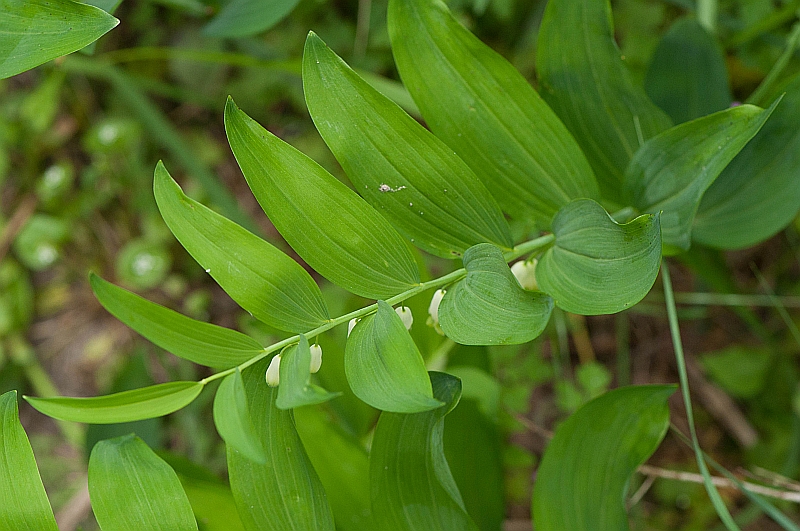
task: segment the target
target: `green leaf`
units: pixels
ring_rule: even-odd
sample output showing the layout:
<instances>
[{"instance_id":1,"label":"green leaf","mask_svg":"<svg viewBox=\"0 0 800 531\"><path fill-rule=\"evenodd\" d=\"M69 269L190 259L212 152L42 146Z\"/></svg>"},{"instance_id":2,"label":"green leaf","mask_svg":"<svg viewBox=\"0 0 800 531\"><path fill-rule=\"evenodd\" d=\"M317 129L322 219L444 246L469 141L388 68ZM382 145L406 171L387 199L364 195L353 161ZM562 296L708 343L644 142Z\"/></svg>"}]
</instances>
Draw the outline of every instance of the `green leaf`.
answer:
<instances>
[{"instance_id":1,"label":"green leaf","mask_svg":"<svg viewBox=\"0 0 800 531\"><path fill-rule=\"evenodd\" d=\"M738 249L752 246L774 235L792 221L800 209L800 129L796 126L800 120L800 75L793 78L784 88L786 92L780 105L756 136L750 141L724 170L704 194L696 216L692 234L694 240L708 246L724 249Z\"/></svg>"},{"instance_id":2,"label":"green leaf","mask_svg":"<svg viewBox=\"0 0 800 531\"><path fill-rule=\"evenodd\" d=\"M154 192L161 214L174 235L195 259L236 302L258 319L274 327L292 332L302 332L318 327L330 318L319 288L309 274L299 264L270 244L229 220L187 197L160 161L155 172Z\"/></svg>"},{"instance_id":3,"label":"green leaf","mask_svg":"<svg viewBox=\"0 0 800 531\"><path fill-rule=\"evenodd\" d=\"M128 531L133 529L175 531L189 531L198 529L189 501L174 470L160 458L139 438L132 434L98 442L91 452L88 469L90 497L94 514L103 531Z\"/></svg>"},{"instance_id":4,"label":"green leaf","mask_svg":"<svg viewBox=\"0 0 800 531\"><path fill-rule=\"evenodd\" d=\"M441 407L443 403L433 398L431 385L421 354L397 313L385 301L378 301L376 313L361 319L352 330L346 344L345 357L345 371L351 388L357 397L377 409L401 413L413 413Z\"/></svg>"},{"instance_id":5,"label":"green leaf","mask_svg":"<svg viewBox=\"0 0 800 531\"><path fill-rule=\"evenodd\" d=\"M375 529L370 507L369 472L369 462L367 453L357 439L346 433L326 415L324 411L317 407L302 407L294 410L296 426L312 464L326 490L336 523L337 529L341 531L361 531Z\"/></svg>"},{"instance_id":6,"label":"green leaf","mask_svg":"<svg viewBox=\"0 0 800 531\"><path fill-rule=\"evenodd\" d=\"M209 36L238 38L250 36L266 31L278 23L290 13L300 1L298 0L230 0L210 22L204 27L203 32Z\"/></svg>"},{"instance_id":7,"label":"green leaf","mask_svg":"<svg viewBox=\"0 0 800 531\"><path fill-rule=\"evenodd\" d=\"M444 426L444 449L447 462L464 503L467 512L479 529L497 531L503 528L506 506L504 497L503 438L495 422L484 414L482 404L475 399L468 399L465 393L457 407L448 416ZM492 380L487 374L472 367L464 367L460 369L470 369L486 378ZM464 392L466 393L468 383L464 382ZM494 385L499 388L499 384L494 380Z\"/></svg>"},{"instance_id":8,"label":"green leaf","mask_svg":"<svg viewBox=\"0 0 800 531\"><path fill-rule=\"evenodd\" d=\"M3 487L0 491L0 529L20 531L59 531L41 479L30 443L19 419L16 391L10 391L0 395L0 483Z\"/></svg>"},{"instance_id":9,"label":"green leaf","mask_svg":"<svg viewBox=\"0 0 800 531\"><path fill-rule=\"evenodd\" d=\"M286 240L309 265L328 279L355 294L371 298L386 298L406 290L419 283L419 272L413 256L402 238L384 218L355 193L306 156L265 130L243 112L229 98L225 111L225 127L232 150L253 193L270 219Z\"/></svg>"},{"instance_id":10,"label":"green leaf","mask_svg":"<svg viewBox=\"0 0 800 531\"><path fill-rule=\"evenodd\" d=\"M112 29L119 23L117 19L100 9L68 0L0 0L0 10L3 29L0 33L0 79L9 77L33 68L50 60L76 51L91 43Z\"/></svg>"},{"instance_id":11,"label":"green leaf","mask_svg":"<svg viewBox=\"0 0 800 531\"><path fill-rule=\"evenodd\" d=\"M302 333L298 344L288 348L281 354L280 373L280 382L276 404L279 409L287 409L326 402L342 394L340 393L329 392L321 387L311 383L311 353L307 338Z\"/></svg>"},{"instance_id":12,"label":"green leaf","mask_svg":"<svg viewBox=\"0 0 800 531\"><path fill-rule=\"evenodd\" d=\"M263 448L255 432L248 407L243 380L238 367L235 372L225 377L217 390L214 401L213 410L214 422L218 432L222 438L227 444L236 449L245 457L261 464L265 464L267 459Z\"/></svg>"},{"instance_id":13,"label":"green leaf","mask_svg":"<svg viewBox=\"0 0 800 531\"><path fill-rule=\"evenodd\" d=\"M542 95L572 133L588 159L598 179L603 196L614 201L618 197L625 169L633 155L643 142L670 127L670 119L648 99L643 89L635 84L614 40L611 10L608 0L550 0L547 4L539 33L537 53L537 64Z\"/></svg>"},{"instance_id":14,"label":"green leaf","mask_svg":"<svg viewBox=\"0 0 800 531\"><path fill-rule=\"evenodd\" d=\"M689 248L691 241L691 227L702 196L724 168L760 129L777 105L777 101L768 109L764 110L751 105L744 105L723 111L676 126L653 138L639 149L626 171L623 192L629 202L641 211L655 213L661 212L662 238L665 254L676 254Z\"/></svg>"},{"instance_id":15,"label":"green leaf","mask_svg":"<svg viewBox=\"0 0 800 531\"><path fill-rule=\"evenodd\" d=\"M625 496L631 474L657 449L669 426L669 411L667 400L675 390L675 386L654 385L625 387L611 391L587 403L558 427L543 456L534 486L532 511L537 531L595 531L600 522L604 531L628 531L628 518L625 508Z\"/></svg>"},{"instance_id":16,"label":"green leaf","mask_svg":"<svg viewBox=\"0 0 800 531\"><path fill-rule=\"evenodd\" d=\"M231 491L227 485L212 481L207 481L197 478L184 476L178 470L178 475L202 531L246 531L239 518Z\"/></svg>"},{"instance_id":17,"label":"green leaf","mask_svg":"<svg viewBox=\"0 0 800 531\"><path fill-rule=\"evenodd\" d=\"M558 208L580 196L597 198L599 194L594 175L584 155L564 125L516 69L457 22L440 0L390 0L388 21L393 53L403 81L419 106L428 126L478 174L505 211L515 217L528 219L532 216L546 228Z\"/></svg>"},{"instance_id":18,"label":"green leaf","mask_svg":"<svg viewBox=\"0 0 800 531\"><path fill-rule=\"evenodd\" d=\"M606 314L619 312L637 303L649 292L657 277L661 261L661 226L659 214L642 215L626 224L617 224L600 205L590 200L578 200L563 208L553 221L554 245L545 251L536 267L536 279L541 289L553 297L557 306L569 312L586 315Z\"/></svg>"},{"instance_id":19,"label":"green leaf","mask_svg":"<svg viewBox=\"0 0 800 531\"><path fill-rule=\"evenodd\" d=\"M458 258L468 247L481 242L491 242L508 249L513 246L508 225L492 196L468 166L450 149L397 106L362 79L312 32L307 38L303 60L303 83L308 107L317 128L359 193L417 246L430 253L445 258Z\"/></svg>"},{"instance_id":20,"label":"green leaf","mask_svg":"<svg viewBox=\"0 0 800 531\"><path fill-rule=\"evenodd\" d=\"M717 39L706 31L695 19L685 18L675 22L661 40L653 56L645 78L644 88L652 101L668 114L676 125L731 107L731 93L724 53Z\"/></svg>"},{"instance_id":21,"label":"green leaf","mask_svg":"<svg viewBox=\"0 0 800 531\"><path fill-rule=\"evenodd\" d=\"M543 293L527 291L521 287L511 272L500 250L491 244L477 244L465 253L463 260L467 273L466 277L447 290L439 309L439 322L445 334L458 343L469 345L515 344L524 343L540 335L548 322L553 305L552 299Z\"/></svg>"},{"instance_id":22,"label":"green leaf","mask_svg":"<svg viewBox=\"0 0 800 531\"><path fill-rule=\"evenodd\" d=\"M248 459L230 445L227 450L228 466L231 488L244 527L249 531L334 531L334 522L324 489L310 462L295 428L292 410L282 410L276 407L277 389L268 387L263 380L269 360L263 360L242 372L248 404L254 429L267 456L267 464L261 465Z\"/></svg>"},{"instance_id":23,"label":"green leaf","mask_svg":"<svg viewBox=\"0 0 800 531\"><path fill-rule=\"evenodd\" d=\"M179 357L204 365L225 369L239 364L250 359L263 351L263 347L252 338L236 331L195 320L152 302L113 284L92 273L90 277L90 284L97 299L111 314L155 344Z\"/></svg>"},{"instance_id":24,"label":"green leaf","mask_svg":"<svg viewBox=\"0 0 800 531\"><path fill-rule=\"evenodd\" d=\"M375 430L370 457L370 477L373 514L381 516L376 519L376 531L477 531L477 527L466 512L462 499L448 466L444 453L442 441L445 415L455 408L461 395L461 384L459 379L443 373L431 372L430 377L435 397L445 403L445 407L417 414L382 413Z\"/></svg>"},{"instance_id":25,"label":"green leaf","mask_svg":"<svg viewBox=\"0 0 800 531\"><path fill-rule=\"evenodd\" d=\"M135 421L163 416L186 406L197 397L204 386L202 382L176 381L99 397L82 398L62 397L44 398L24 397L33 407L44 414L57 419L95 424L106 424Z\"/></svg>"}]
</instances>

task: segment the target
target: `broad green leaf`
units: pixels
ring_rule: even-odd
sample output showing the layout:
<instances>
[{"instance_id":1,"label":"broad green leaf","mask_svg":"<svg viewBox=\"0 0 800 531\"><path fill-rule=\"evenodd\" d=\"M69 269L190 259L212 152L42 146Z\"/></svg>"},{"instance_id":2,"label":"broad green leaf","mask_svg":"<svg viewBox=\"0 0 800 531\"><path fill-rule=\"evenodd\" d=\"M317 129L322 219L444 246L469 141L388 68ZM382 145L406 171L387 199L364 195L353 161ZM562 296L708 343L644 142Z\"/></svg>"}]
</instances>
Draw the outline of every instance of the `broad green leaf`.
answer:
<instances>
[{"instance_id":1,"label":"broad green leaf","mask_svg":"<svg viewBox=\"0 0 800 531\"><path fill-rule=\"evenodd\" d=\"M546 294L523 290L510 270L500 250L491 244L478 244L465 252L463 260L467 273L466 277L447 290L439 309L439 322L445 334L458 343L469 345L515 344L528 342L542 333L549 319L554 301Z\"/></svg>"},{"instance_id":2,"label":"broad green leaf","mask_svg":"<svg viewBox=\"0 0 800 531\"><path fill-rule=\"evenodd\" d=\"M174 470L158 456L139 438L132 434L96 443L91 453L88 470L90 497L94 514L103 531L157 530L170 531L189 531L198 529L189 501Z\"/></svg>"},{"instance_id":3,"label":"broad green leaf","mask_svg":"<svg viewBox=\"0 0 800 531\"><path fill-rule=\"evenodd\" d=\"M225 126L231 148L253 193L272 222L287 241L308 264L328 279L355 294L371 298L386 298L406 290L419 283L419 272L413 257L404 240L383 217L355 193L306 156L265 130L243 112L229 98L225 111Z\"/></svg>"},{"instance_id":4,"label":"broad green leaf","mask_svg":"<svg viewBox=\"0 0 800 531\"><path fill-rule=\"evenodd\" d=\"M368 404L380 410L401 413L413 413L441 407L441 402L433 398L430 380L421 354L397 313L385 301L378 301L376 313L362 318L353 329L347 341L345 353L345 369L348 381L355 395Z\"/></svg>"},{"instance_id":5,"label":"broad green leaf","mask_svg":"<svg viewBox=\"0 0 800 531\"><path fill-rule=\"evenodd\" d=\"M307 38L303 60L303 84L308 107L317 128L359 193L380 211L394 226L417 246L430 253L445 258L459 258L468 247L481 242L490 242L509 249L513 246L508 225L492 196L468 166L449 148L397 106L362 79L312 32Z\"/></svg>"},{"instance_id":6,"label":"broad green leaf","mask_svg":"<svg viewBox=\"0 0 800 531\"><path fill-rule=\"evenodd\" d=\"M179 357L204 365L225 369L239 364L252 358L263 351L263 347L252 338L236 331L192 319L148 300L106 281L92 273L89 278L92 289L99 302L115 317L157 345Z\"/></svg>"},{"instance_id":7,"label":"broad green leaf","mask_svg":"<svg viewBox=\"0 0 800 531\"><path fill-rule=\"evenodd\" d=\"M718 40L704 29L695 19L685 18L675 22L661 40L651 60L645 79L644 87L651 100L668 114L676 125L731 107L731 93L724 53Z\"/></svg>"},{"instance_id":8,"label":"broad green leaf","mask_svg":"<svg viewBox=\"0 0 800 531\"><path fill-rule=\"evenodd\" d=\"M558 115L572 133L594 169L604 196L614 202L618 198L625 170L634 154L645 141L670 127L670 119L648 99L643 89L635 84L614 40L611 10L608 0L550 0L547 4L539 33L537 53L537 62L542 96Z\"/></svg>"},{"instance_id":9,"label":"broad green leaf","mask_svg":"<svg viewBox=\"0 0 800 531\"><path fill-rule=\"evenodd\" d=\"M626 171L623 192L628 202L641 211L653 213L663 212L661 217L662 239L665 254L676 254L689 248L691 241L691 227L703 194L727 165L764 124L778 103L765 110L751 105L744 105L723 111L676 126L650 140L638 150Z\"/></svg>"},{"instance_id":10,"label":"broad green leaf","mask_svg":"<svg viewBox=\"0 0 800 531\"><path fill-rule=\"evenodd\" d=\"M240 521L233 497L229 487L223 484L186 477L179 474L182 485L192 507L193 511L202 531L246 531Z\"/></svg>"},{"instance_id":11,"label":"broad green leaf","mask_svg":"<svg viewBox=\"0 0 800 531\"><path fill-rule=\"evenodd\" d=\"M786 93L780 105L756 136L750 141L724 170L704 194L697 213L691 237L696 241L709 246L725 249L738 249L752 246L772 236L792 221L800 209L800 128L796 127L800 120L800 75L793 78L784 88Z\"/></svg>"},{"instance_id":12,"label":"broad green leaf","mask_svg":"<svg viewBox=\"0 0 800 531\"><path fill-rule=\"evenodd\" d=\"M309 274L298 263L270 244L229 220L187 197L160 161L155 172L154 192L161 214L174 235L195 259L236 302L258 319L274 327L292 332L302 332L318 327L330 318L319 288Z\"/></svg>"},{"instance_id":13,"label":"broad green leaf","mask_svg":"<svg viewBox=\"0 0 800 531\"><path fill-rule=\"evenodd\" d=\"M300 1L298 0L231 0L224 5L220 11L204 28L204 33L210 36L235 38L251 36L268 30L288 15Z\"/></svg>"},{"instance_id":14,"label":"broad green leaf","mask_svg":"<svg viewBox=\"0 0 800 531\"><path fill-rule=\"evenodd\" d=\"M175 381L104 396L84 398L62 397L44 398L24 397L33 407L44 414L57 419L95 424L107 424L133 421L163 416L189 405L199 394L205 385L201 382Z\"/></svg>"},{"instance_id":15,"label":"broad green leaf","mask_svg":"<svg viewBox=\"0 0 800 531\"><path fill-rule=\"evenodd\" d=\"M74 52L93 42L120 23L117 19L100 9L68 0L0 0L0 79L9 77L33 68L52 59Z\"/></svg>"},{"instance_id":16,"label":"broad green leaf","mask_svg":"<svg viewBox=\"0 0 800 531\"><path fill-rule=\"evenodd\" d=\"M557 306L569 312L586 315L606 314L619 312L636 304L649 292L657 277L661 261L661 226L659 214L642 215L626 224L617 224L600 205L590 200L578 200L561 209L553 221L554 245L545 251L536 267L536 279L541 289L553 297Z\"/></svg>"},{"instance_id":17,"label":"broad green leaf","mask_svg":"<svg viewBox=\"0 0 800 531\"><path fill-rule=\"evenodd\" d=\"M263 380L269 360L263 360L242 372L248 405L254 428L266 453L267 463L263 465L251 461L229 445L227 449L228 467L231 489L244 527L249 531L334 531L334 522L324 489L310 462L295 428L292 410L281 410L274 404L279 390L267 386Z\"/></svg>"},{"instance_id":18,"label":"broad green leaf","mask_svg":"<svg viewBox=\"0 0 800 531\"><path fill-rule=\"evenodd\" d=\"M30 443L19 419L16 391L10 391L0 395L0 482L3 486L0 490L0 529L20 531L59 531L41 479Z\"/></svg>"},{"instance_id":19,"label":"broad green leaf","mask_svg":"<svg viewBox=\"0 0 800 531\"><path fill-rule=\"evenodd\" d=\"M599 193L595 178L586 158L565 126L516 69L457 22L443 2L436 0L390 0L388 21L393 53L403 81L414 98L431 130L457 153L481 178L504 210L515 217L528 219L533 217L546 228L558 208L573 199L584 197L598 198Z\"/></svg>"},{"instance_id":20,"label":"broad green leaf","mask_svg":"<svg viewBox=\"0 0 800 531\"><path fill-rule=\"evenodd\" d=\"M214 422L218 432L224 441L232 447L237 449L243 456L261 464L266 464L266 455L253 426L247 402L243 380L238 367L235 372L225 377L217 390L214 401L213 410Z\"/></svg>"},{"instance_id":21,"label":"broad green leaf","mask_svg":"<svg viewBox=\"0 0 800 531\"><path fill-rule=\"evenodd\" d=\"M537 531L596 531L600 522L603 531L625 531L629 530L625 504L625 495L631 475L657 449L669 426L669 411L667 400L675 390L675 386L653 385L625 387L613 390L587 403L560 425L545 452L538 470L533 495L533 518Z\"/></svg>"},{"instance_id":22,"label":"broad green leaf","mask_svg":"<svg viewBox=\"0 0 800 531\"><path fill-rule=\"evenodd\" d=\"M280 373L280 382L276 404L279 409L287 409L326 402L342 394L329 392L321 387L311 383L311 354L309 344L306 336L300 333L300 340L298 344L288 348L281 354Z\"/></svg>"},{"instance_id":23,"label":"broad green leaf","mask_svg":"<svg viewBox=\"0 0 800 531\"><path fill-rule=\"evenodd\" d=\"M337 529L341 531L360 531L376 529L372 518L370 506L369 473L369 462L367 453L361 444L352 436L344 432L322 409L315 407L302 407L294 410L296 426L312 464L326 490L336 523Z\"/></svg>"},{"instance_id":24,"label":"broad green leaf","mask_svg":"<svg viewBox=\"0 0 800 531\"><path fill-rule=\"evenodd\" d=\"M503 438L495 421L484 414L482 404L475 399L470 399L464 394L458 406L448 416L444 426L444 450L447 462L464 503L467 513L481 530L499 531L503 528L506 506L504 495ZM486 378L492 379L487 374L472 367L465 367L461 369L470 369ZM465 394L468 384L463 381ZM493 384L499 388L499 384L495 380ZM481 391L473 389L473 395Z\"/></svg>"},{"instance_id":25,"label":"broad green leaf","mask_svg":"<svg viewBox=\"0 0 800 531\"><path fill-rule=\"evenodd\" d=\"M430 377L435 397L446 405L433 411L411 414L382 412L375 430L370 456L370 474L372 510L376 517L376 531L477 531L477 527L466 512L462 499L446 461L443 446L444 417L457 406L461 393L461 381L447 374L431 372Z\"/></svg>"}]
</instances>

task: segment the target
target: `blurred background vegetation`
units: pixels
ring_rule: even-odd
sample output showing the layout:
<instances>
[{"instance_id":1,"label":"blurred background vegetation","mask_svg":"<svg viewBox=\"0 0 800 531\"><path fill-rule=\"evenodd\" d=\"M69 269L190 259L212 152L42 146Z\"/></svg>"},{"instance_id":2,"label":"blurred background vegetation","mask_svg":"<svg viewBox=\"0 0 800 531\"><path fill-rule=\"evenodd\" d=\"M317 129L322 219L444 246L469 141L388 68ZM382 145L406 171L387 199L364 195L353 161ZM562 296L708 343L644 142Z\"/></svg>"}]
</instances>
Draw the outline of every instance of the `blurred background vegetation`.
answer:
<instances>
[{"instance_id":1,"label":"blurred background vegetation","mask_svg":"<svg viewBox=\"0 0 800 531\"><path fill-rule=\"evenodd\" d=\"M84 396L114 392L173 379L197 379L207 370L158 350L106 313L93 297L86 278L89 270L190 316L244 331L267 343L284 337L240 310L175 241L158 214L152 194L152 171L161 158L192 196L265 237L291 254L251 195L228 148L222 124L222 108L228 94L257 121L347 181L314 128L305 107L299 73L303 42L312 29L348 62L413 114L413 103L397 82L386 29L386 0L272 0L273 20L251 20L245 31L230 2L194 0L94 0L122 23L88 49L0 82L0 393L14 388L25 394ZM454 346L423 325L428 300L411 301L417 322L412 332L432 367L448 366L475 390L447 420L447 455L468 507L484 529L529 529L530 493L536 465L555 424L586 401L617 385L677 381L667 322L657 285L652 294L636 307L619 315L583 318L557 311L545 335L527 346L494 348ZM702 447L745 479L797 487L800 476L800 319L800 235L800 218L783 232L753 249L724 253L695 246L674 269ZM22 402L20 411L62 530L95 529L85 488L87 455L95 441L134 430L152 447L161 451L199 498L224 506L225 449L213 426L209 391L190 406L166 418L119 426L80 426L46 419ZM800 4L799 0L724 0L720 2L718 34L724 47L733 99L744 102L786 50ZM545 0L454 0L449 4L465 25L511 61L534 85L537 32ZM713 529L717 518L701 484L664 478L655 474L637 476L630 488L633 529ZM638 80L643 80L660 39L675 20L693 13L693 0L620 0L612 2L619 47ZM367 440L377 413L348 395L323 409L351 437ZM321 339L328 361L319 375L330 390L344 387L340 360L345 331L338 330ZM693 471L693 451L671 434L650 462L660 468ZM745 530L777 529L733 489L722 491ZM323 289L333 312L359 307L363 301L325 283ZM800 70L792 41L784 78ZM450 265L419 255L432 276ZM761 295L745 301L702 295L710 293ZM685 429L682 405L673 403L673 423ZM798 503L781 506L797 519Z\"/></svg>"}]
</instances>

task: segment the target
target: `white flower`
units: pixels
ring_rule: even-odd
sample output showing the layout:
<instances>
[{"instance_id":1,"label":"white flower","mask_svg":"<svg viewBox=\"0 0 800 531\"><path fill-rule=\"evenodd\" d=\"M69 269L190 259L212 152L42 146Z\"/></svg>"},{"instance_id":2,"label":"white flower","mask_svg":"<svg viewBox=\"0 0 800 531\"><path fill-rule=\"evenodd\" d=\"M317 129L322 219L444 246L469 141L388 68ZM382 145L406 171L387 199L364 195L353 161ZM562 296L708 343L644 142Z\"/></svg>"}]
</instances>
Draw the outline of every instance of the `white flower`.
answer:
<instances>
[{"instance_id":1,"label":"white flower","mask_svg":"<svg viewBox=\"0 0 800 531\"><path fill-rule=\"evenodd\" d=\"M360 320L361 319L355 318L354 318L350 320L348 324L348 328L347 337L349 337L353 329Z\"/></svg>"},{"instance_id":2,"label":"white flower","mask_svg":"<svg viewBox=\"0 0 800 531\"><path fill-rule=\"evenodd\" d=\"M538 290L539 288L536 280L535 271L538 262L535 258L528 261L521 260L513 264L511 268L511 271L521 286L523 288L527 290Z\"/></svg>"},{"instance_id":3,"label":"white flower","mask_svg":"<svg viewBox=\"0 0 800 531\"><path fill-rule=\"evenodd\" d=\"M407 330L411 329L413 322L413 315L411 309L402 305L394 309L395 311L401 319Z\"/></svg>"},{"instance_id":4,"label":"white flower","mask_svg":"<svg viewBox=\"0 0 800 531\"><path fill-rule=\"evenodd\" d=\"M280 373L280 369L281 355L279 354L274 356L271 361L266 372L266 382L268 386L272 387L276 387L279 385Z\"/></svg>"},{"instance_id":5,"label":"white flower","mask_svg":"<svg viewBox=\"0 0 800 531\"><path fill-rule=\"evenodd\" d=\"M310 346L311 359L310 366L310 373L317 373L321 367L322 361L322 349L320 345L316 344Z\"/></svg>"},{"instance_id":6,"label":"white flower","mask_svg":"<svg viewBox=\"0 0 800 531\"><path fill-rule=\"evenodd\" d=\"M434 323L437 324L439 323L439 318L438 313L441 302L446 292L445 290L439 289L433 294L429 308L429 314Z\"/></svg>"}]
</instances>

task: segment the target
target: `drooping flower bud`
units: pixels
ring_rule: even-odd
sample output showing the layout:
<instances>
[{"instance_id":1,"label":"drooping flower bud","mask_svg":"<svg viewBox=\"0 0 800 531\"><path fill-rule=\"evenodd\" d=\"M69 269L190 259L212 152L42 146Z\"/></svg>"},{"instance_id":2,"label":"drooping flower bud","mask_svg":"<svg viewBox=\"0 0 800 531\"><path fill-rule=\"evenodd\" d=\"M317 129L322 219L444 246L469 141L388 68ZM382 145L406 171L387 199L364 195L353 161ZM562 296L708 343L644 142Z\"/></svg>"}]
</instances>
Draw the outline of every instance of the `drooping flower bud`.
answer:
<instances>
[{"instance_id":1,"label":"drooping flower bud","mask_svg":"<svg viewBox=\"0 0 800 531\"><path fill-rule=\"evenodd\" d=\"M280 369L281 355L279 354L272 358L266 372L266 382L268 386L272 387L276 387L279 385L280 375Z\"/></svg>"},{"instance_id":2,"label":"drooping flower bud","mask_svg":"<svg viewBox=\"0 0 800 531\"><path fill-rule=\"evenodd\" d=\"M402 305L394 309L395 311L401 319L407 330L410 330L413 324L413 315L411 309Z\"/></svg>"},{"instance_id":3,"label":"drooping flower bud","mask_svg":"<svg viewBox=\"0 0 800 531\"><path fill-rule=\"evenodd\" d=\"M523 289L528 290L538 290L539 288L536 280L535 271L538 262L535 258L528 261L521 260L513 264L511 268L511 271Z\"/></svg>"},{"instance_id":4,"label":"drooping flower bud","mask_svg":"<svg viewBox=\"0 0 800 531\"><path fill-rule=\"evenodd\" d=\"M446 292L445 290L439 289L433 294L429 308L429 314L433 322L438 325L439 321L438 311L442 300Z\"/></svg>"},{"instance_id":5,"label":"drooping flower bud","mask_svg":"<svg viewBox=\"0 0 800 531\"><path fill-rule=\"evenodd\" d=\"M348 328L347 337L349 337L353 329L360 320L359 318L354 318L350 320L348 324Z\"/></svg>"},{"instance_id":6,"label":"drooping flower bud","mask_svg":"<svg viewBox=\"0 0 800 531\"><path fill-rule=\"evenodd\" d=\"M319 344L315 344L310 346L311 359L310 364L310 373L317 373L321 367L322 361L322 349Z\"/></svg>"}]
</instances>

